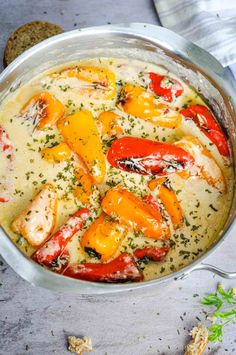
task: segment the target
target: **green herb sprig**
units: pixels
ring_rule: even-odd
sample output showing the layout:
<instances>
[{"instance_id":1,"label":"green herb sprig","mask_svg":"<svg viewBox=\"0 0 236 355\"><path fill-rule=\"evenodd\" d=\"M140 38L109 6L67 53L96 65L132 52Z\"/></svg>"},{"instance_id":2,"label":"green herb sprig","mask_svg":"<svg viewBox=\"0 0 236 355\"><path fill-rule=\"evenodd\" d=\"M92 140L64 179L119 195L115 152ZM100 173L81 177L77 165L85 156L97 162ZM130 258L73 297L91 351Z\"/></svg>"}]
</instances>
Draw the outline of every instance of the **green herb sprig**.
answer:
<instances>
[{"instance_id":1,"label":"green herb sprig","mask_svg":"<svg viewBox=\"0 0 236 355\"><path fill-rule=\"evenodd\" d=\"M212 313L208 319L213 319L216 321L209 328L210 334L208 339L211 342L219 341L222 342L223 334L223 328L229 323L233 323L236 319L236 294L234 289L230 288L227 293L222 284L219 284L216 293L211 293L206 295L200 302L203 306L204 305L216 308Z\"/></svg>"}]
</instances>

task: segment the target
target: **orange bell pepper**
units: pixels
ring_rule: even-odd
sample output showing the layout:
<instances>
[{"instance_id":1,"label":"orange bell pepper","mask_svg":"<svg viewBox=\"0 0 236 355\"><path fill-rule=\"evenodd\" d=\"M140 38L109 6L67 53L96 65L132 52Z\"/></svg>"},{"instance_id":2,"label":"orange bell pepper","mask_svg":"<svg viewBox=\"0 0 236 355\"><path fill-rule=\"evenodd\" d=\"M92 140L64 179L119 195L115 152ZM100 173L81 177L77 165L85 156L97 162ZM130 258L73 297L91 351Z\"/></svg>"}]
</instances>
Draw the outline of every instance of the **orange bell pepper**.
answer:
<instances>
[{"instance_id":1,"label":"orange bell pepper","mask_svg":"<svg viewBox=\"0 0 236 355\"><path fill-rule=\"evenodd\" d=\"M99 121L102 125L102 135L106 135L109 136L109 137L118 135L122 133L123 131L123 129L118 125L117 121L119 117L116 113L107 111L103 112L98 116L98 123Z\"/></svg>"},{"instance_id":2,"label":"orange bell pepper","mask_svg":"<svg viewBox=\"0 0 236 355\"><path fill-rule=\"evenodd\" d=\"M79 111L74 114L61 119L58 123L58 127L60 132L71 149L82 158L89 172L92 176L96 184L100 184L103 182L106 172L106 164L101 142L95 121L90 111L83 110L85 111Z\"/></svg>"},{"instance_id":3,"label":"orange bell pepper","mask_svg":"<svg viewBox=\"0 0 236 355\"><path fill-rule=\"evenodd\" d=\"M107 192L102 202L102 210L110 216L117 218L121 223L127 226L131 229L135 231L142 231L146 237L149 237L155 239L168 239L170 236L170 232L168 227L163 219L161 213L147 203L141 200L130 192L121 186L117 186Z\"/></svg>"},{"instance_id":4,"label":"orange bell pepper","mask_svg":"<svg viewBox=\"0 0 236 355\"><path fill-rule=\"evenodd\" d=\"M182 118L180 114L166 104L161 103L157 103L155 96L151 94L141 87L128 84L123 87L121 91L120 101L118 106L124 111L128 114L149 121L162 127L171 128L175 128L180 126L182 122Z\"/></svg>"},{"instance_id":5,"label":"orange bell pepper","mask_svg":"<svg viewBox=\"0 0 236 355\"><path fill-rule=\"evenodd\" d=\"M184 218L180 204L174 191L170 188L163 184L160 186L159 193L159 197L165 208L172 222L174 229L176 229L182 226Z\"/></svg>"},{"instance_id":6,"label":"orange bell pepper","mask_svg":"<svg viewBox=\"0 0 236 355\"><path fill-rule=\"evenodd\" d=\"M148 186L151 191L155 190L158 186L159 188L159 195L158 195L168 214L169 215L173 225L174 229L176 229L182 226L184 218L180 204L174 191L168 186L165 183L167 179L165 178L158 178L160 179L155 179L148 182Z\"/></svg>"},{"instance_id":7,"label":"orange bell pepper","mask_svg":"<svg viewBox=\"0 0 236 355\"><path fill-rule=\"evenodd\" d=\"M108 260L114 256L118 249L121 243L125 236L124 230L120 228L119 223L113 222L107 219L103 212L98 219L94 221L87 231L83 234L81 241L81 245L85 251L85 252L97 254L103 262Z\"/></svg>"},{"instance_id":8,"label":"orange bell pepper","mask_svg":"<svg viewBox=\"0 0 236 355\"><path fill-rule=\"evenodd\" d=\"M115 74L109 70L105 68L93 66L76 66L76 67L63 70L60 74L60 76L73 77L78 78L81 82L81 92L84 93L92 94L94 98L111 100L115 97L116 93L116 81Z\"/></svg>"},{"instance_id":9,"label":"orange bell pepper","mask_svg":"<svg viewBox=\"0 0 236 355\"><path fill-rule=\"evenodd\" d=\"M63 142L53 147L44 149L42 152L42 157L51 163L59 162L70 159L72 155L72 153L69 147L66 143Z\"/></svg>"},{"instance_id":10,"label":"orange bell pepper","mask_svg":"<svg viewBox=\"0 0 236 355\"><path fill-rule=\"evenodd\" d=\"M51 127L56 124L57 121L63 116L65 111L64 106L61 102L54 97L51 93L47 92L42 92L34 96L24 105L20 111L20 115L24 118L28 120L32 120L36 128L40 130L47 127Z\"/></svg>"},{"instance_id":11,"label":"orange bell pepper","mask_svg":"<svg viewBox=\"0 0 236 355\"><path fill-rule=\"evenodd\" d=\"M175 145L182 148L194 157L195 161L195 166L197 166L199 170L199 175L208 182L208 184L216 188L221 192L225 192L227 189L225 178L223 173L221 169L209 151L205 148L203 146L199 140L195 137L191 136L187 136L176 142Z\"/></svg>"},{"instance_id":12,"label":"orange bell pepper","mask_svg":"<svg viewBox=\"0 0 236 355\"><path fill-rule=\"evenodd\" d=\"M148 186L151 191L153 191L159 186L166 181L166 179L164 176L163 178L159 178L153 179L148 182Z\"/></svg>"},{"instance_id":13,"label":"orange bell pepper","mask_svg":"<svg viewBox=\"0 0 236 355\"><path fill-rule=\"evenodd\" d=\"M89 204L89 197L91 196L92 192L93 181L91 176L82 169L81 169L75 173L78 180L78 185L74 191L74 194L78 200L85 204Z\"/></svg>"},{"instance_id":14,"label":"orange bell pepper","mask_svg":"<svg viewBox=\"0 0 236 355\"><path fill-rule=\"evenodd\" d=\"M183 179L187 180L191 175L191 174L189 170L184 170L186 171L177 172L178 175Z\"/></svg>"}]
</instances>

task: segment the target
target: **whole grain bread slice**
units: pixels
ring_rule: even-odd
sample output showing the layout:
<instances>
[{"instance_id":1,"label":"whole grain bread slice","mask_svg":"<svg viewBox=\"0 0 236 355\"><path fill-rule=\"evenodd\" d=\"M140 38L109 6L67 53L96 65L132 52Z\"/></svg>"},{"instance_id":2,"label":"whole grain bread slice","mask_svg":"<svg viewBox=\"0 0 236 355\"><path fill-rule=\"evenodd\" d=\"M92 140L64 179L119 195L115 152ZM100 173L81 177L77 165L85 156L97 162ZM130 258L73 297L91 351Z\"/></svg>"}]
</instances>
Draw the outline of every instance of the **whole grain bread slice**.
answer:
<instances>
[{"instance_id":1,"label":"whole grain bread slice","mask_svg":"<svg viewBox=\"0 0 236 355\"><path fill-rule=\"evenodd\" d=\"M18 28L16 31L11 34L7 42L4 53L3 63L4 67L10 64L12 61L26 50L38 43L48 38L61 33L65 31L59 26L48 22L40 21L35 21L33 22L27 23Z\"/></svg>"}]
</instances>

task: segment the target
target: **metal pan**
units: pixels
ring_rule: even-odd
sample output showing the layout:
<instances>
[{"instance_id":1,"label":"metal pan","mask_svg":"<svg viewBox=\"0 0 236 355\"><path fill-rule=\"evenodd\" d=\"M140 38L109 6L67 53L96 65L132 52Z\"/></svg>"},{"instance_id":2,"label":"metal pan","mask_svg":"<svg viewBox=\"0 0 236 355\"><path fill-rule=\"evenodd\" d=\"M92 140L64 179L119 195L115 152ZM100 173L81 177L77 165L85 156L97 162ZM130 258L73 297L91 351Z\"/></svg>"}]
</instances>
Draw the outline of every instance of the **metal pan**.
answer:
<instances>
[{"instance_id":1,"label":"metal pan","mask_svg":"<svg viewBox=\"0 0 236 355\"><path fill-rule=\"evenodd\" d=\"M17 89L23 85L35 75L43 71L63 63L87 57L109 56L130 58L137 59L165 66L192 86L203 95L212 109L229 138L234 163L236 156L236 124L235 117L236 102L235 95L236 89L229 70L223 68L219 62L207 52L172 32L161 27L145 24L130 23L132 24L101 26L72 31L56 36L37 45L23 54L0 74L0 102ZM181 279L196 270L208 270L226 278L236 278L236 272L228 272L221 270L215 266L203 263L203 261L221 245L230 229L235 218L236 210L236 200L234 196L228 219L217 240L201 257L182 269L169 275L149 281L139 283L119 284L105 284L77 280L62 276L49 271L36 264L19 250L2 228L0 230L0 253L9 265L21 276L32 284L56 290L73 291L82 294L96 294L111 293L155 286L165 281Z\"/></svg>"}]
</instances>

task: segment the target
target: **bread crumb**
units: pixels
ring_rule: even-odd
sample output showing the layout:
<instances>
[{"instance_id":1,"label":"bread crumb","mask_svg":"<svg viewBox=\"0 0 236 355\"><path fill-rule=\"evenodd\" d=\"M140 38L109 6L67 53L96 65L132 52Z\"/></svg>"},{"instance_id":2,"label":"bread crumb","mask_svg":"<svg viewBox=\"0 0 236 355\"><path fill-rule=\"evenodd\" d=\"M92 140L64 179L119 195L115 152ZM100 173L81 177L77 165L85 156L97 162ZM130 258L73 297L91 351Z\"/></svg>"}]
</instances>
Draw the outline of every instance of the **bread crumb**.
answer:
<instances>
[{"instance_id":1,"label":"bread crumb","mask_svg":"<svg viewBox=\"0 0 236 355\"><path fill-rule=\"evenodd\" d=\"M185 347L185 350L184 355L202 355L204 352L208 343L208 331L205 325L201 324L198 324L198 326L193 328L190 333L192 339L189 344Z\"/></svg>"},{"instance_id":2,"label":"bread crumb","mask_svg":"<svg viewBox=\"0 0 236 355\"><path fill-rule=\"evenodd\" d=\"M78 355L83 355L85 351L86 352L91 352L92 350L92 343L90 338L86 337L80 338L73 336L68 336L68 350Z\"/></svg>"}]
</instances>

